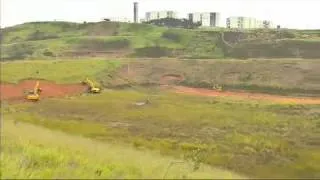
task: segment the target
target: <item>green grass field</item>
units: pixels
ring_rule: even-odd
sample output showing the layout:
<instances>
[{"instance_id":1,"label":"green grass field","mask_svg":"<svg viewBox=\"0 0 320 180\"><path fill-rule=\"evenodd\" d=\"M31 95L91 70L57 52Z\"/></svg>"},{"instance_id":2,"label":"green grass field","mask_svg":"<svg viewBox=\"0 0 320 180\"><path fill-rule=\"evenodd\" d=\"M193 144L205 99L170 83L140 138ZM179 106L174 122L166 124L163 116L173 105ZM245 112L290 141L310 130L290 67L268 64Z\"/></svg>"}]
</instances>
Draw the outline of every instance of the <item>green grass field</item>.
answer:
<instances>
[{"instance_id":1,"label":"green grass field","mask_svg":"<svg viewBox=\"0 0 320 180\"><path fill-rule=\"evenodd\" d=\"M220 168L243 174L249 177L270 178L287 178L291 177L302 178L314 178L319 177L319 168L318 161L320 156L318 148L317 138L319 134L317 127L320 121L320 105L311 106L303 105L282 105L250 101L238 101L221 98L207 98L166 93L155 89L147 91L123 90L109 91L97 96L86 96L68 99L47 99L35 104L14 105L2 106L4 119L13 119L19 122L31 123L55 130L60 130L72 134L78 135L110 143L124 143L141 150L152 150L159 151L163 155L169 155L176 158L187 157L192 157L194 162L200 162ZM144 106L137 106L133 103L145 100L149 96L152 103Z\"/></svg>"},{"instance_id":2,"label":"green grass field","mask_svg":"<svg viewBox=\"0 0 320 180\"><path fill-rule=\"evenodd\" d=\"M120 66L120 63L116 61L108 61L101 59L69 59L71 60L42 61L44 60L38 61L33 60L31 61L18 61L7 63L1 63L1 81L4 82L16 83L21 80L28 78L33 79L43 79L57 82L58 83L78 83L87 77L90 78L95 78L99 76L99 73L107 72L112 73L116 68Z\"/></svg>"}]
</instances>

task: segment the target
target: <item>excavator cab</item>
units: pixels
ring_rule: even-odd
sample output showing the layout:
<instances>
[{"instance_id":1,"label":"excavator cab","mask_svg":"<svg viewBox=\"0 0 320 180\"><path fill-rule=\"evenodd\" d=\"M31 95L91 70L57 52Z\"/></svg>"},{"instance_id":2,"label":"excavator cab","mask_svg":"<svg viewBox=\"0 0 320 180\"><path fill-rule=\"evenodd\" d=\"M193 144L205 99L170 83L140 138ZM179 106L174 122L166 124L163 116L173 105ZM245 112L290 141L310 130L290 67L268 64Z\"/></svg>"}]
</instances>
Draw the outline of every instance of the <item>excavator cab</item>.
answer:
<instances>
[{"instance_id":1,"label":"excavator cab","mask_svg":"<svg viewBox=\"0 0 320 180\"><path fill-rule=\"evenodd\" d=\"M26 97L27 100L36 101L38 101L40 98L40 94L42 91L41 87L40 89L39 86L39 81L37 81L33 91L29 91Z\"/></svg>"},{"instance_id":2,"label":"excavator cab","mask_svg":"<svg viewBox=\"0 0 320 180\"><path fill-rule=\"evenodd\" d=\"M213 89L217 91L222 91L223 89L221 85L216 84L216 85L213 86Z\"/></svg>"},{"instance_id":3,"label":"excavator cab","mask_svg":"<svg viewBox=\"0 0 320 180\"><path fill-rule=\"evenodd\" d=\"M40 94L42 91L42 89L40 88L37 89L37 94ZM34 91L34 90L30 91L27 93L30 95L31 94L35 94Z\"/></svg>"},{"instance_id":4,"label":"excavator cab","mask_svg":"<svg viewBox=\"0 0 320 180\"><path fill-rule=\"evenodd\" d=\"M100 93L100 88L98 88L94 87L89 90L93 93Z\"/></svg>"}]
</instances>

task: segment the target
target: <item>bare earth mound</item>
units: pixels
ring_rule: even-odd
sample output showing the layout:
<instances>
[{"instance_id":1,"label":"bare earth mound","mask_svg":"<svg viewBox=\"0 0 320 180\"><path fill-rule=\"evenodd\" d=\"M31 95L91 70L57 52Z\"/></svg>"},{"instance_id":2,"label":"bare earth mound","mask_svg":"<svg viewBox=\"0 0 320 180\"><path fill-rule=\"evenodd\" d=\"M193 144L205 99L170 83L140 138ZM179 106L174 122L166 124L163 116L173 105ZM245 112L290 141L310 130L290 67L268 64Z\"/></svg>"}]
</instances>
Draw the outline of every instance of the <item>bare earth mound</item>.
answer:
<instances>
[{"instance_id":1,"label":"bare earth mound","mask_svg":"<svg viewBox=\"0 0 320 180\"><path fill-rule=\"evenodd\" d=\"M176 74L166 74L168 75L163 75L160 80L160 84L164 85L165 84L171 84L175 82L180 82L184 80L184 77L180 75Z\"/></svg>"},{"instance_id":2,"label":"bare earth mound","mask_svg":"<svg viewBox=\"0 0 320 180\"><path fill-rule=\"evenodd\" d=\"M81 84L56 84L52 82L48 81L41 80L40 83L40 87L42 90L40 97L40 98L57 97L61 97L71 95L75 95L80 94L86 91L87 87ZM35 86L36 80L25 80L23 81L22 81L18 84L0 84L1 94L1 100L24 100L25 98L25 92L27 92L31 90L33 90L34 86Z\"/></svg>"},{"instance_id":3,"label":"bare earth mound","mask_svg":"<svg viewBox=\"0 0 320 180\"><path fill-rule=\"evenodd\" d=\"M211 90L199 88L192 88L179 86L175 86L174 88L175 92L180 93L186 94L190 94L204 96L230 97L251 99L256 100L265 100L274 102L285 103L310 104L320 104L320 98L303 98L289 97L272 95L257 93L234 92L222 92Z\"/></svg>"}]
</instances>

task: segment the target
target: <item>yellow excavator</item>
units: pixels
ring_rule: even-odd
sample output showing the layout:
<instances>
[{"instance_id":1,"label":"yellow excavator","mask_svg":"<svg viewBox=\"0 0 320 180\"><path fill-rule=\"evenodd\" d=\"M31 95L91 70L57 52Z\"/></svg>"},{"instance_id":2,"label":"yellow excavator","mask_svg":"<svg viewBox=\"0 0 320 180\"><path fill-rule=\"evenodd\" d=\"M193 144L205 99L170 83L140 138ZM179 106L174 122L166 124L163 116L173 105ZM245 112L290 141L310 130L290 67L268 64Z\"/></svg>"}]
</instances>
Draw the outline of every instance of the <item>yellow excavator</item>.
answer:
<instances>
[{"instance_id":1,"label":"yellow excavator","mask_svg":"<svg viewBox=\"0 0 320 180\"><path fill-rule=\"evenodd\" d=\"M29 91L26 97L27 100L36 101L38 101L40 98L40 94L42 91L41 87L40 89L39 86L39 81L37 81L34 87L34 90L33 91Z\"/></svg>"},{"instance_id":2,"label":"yellow excavator","mask_svg":"<svg viewBox=\"0 0 320 180\"><path fill-rule=\"evenodd\" d=\"M101 91L101 89L95 86L93 82L87 78L86 79L86 80L81 82L84 84L87 84L89 87L88 92L91 93L100 93Z\"/></svg>"},{"instance_id":3,"label":"yellow excavator","mask_svg":"<svg viewBox=\"0 0 320 180\"><path fill-rule=\"evenodd\" d=\"M222 91L223 89L221 85L216 84L214 85L213 85L212 89L218 91Z\"/></svg>"}]
</instances>

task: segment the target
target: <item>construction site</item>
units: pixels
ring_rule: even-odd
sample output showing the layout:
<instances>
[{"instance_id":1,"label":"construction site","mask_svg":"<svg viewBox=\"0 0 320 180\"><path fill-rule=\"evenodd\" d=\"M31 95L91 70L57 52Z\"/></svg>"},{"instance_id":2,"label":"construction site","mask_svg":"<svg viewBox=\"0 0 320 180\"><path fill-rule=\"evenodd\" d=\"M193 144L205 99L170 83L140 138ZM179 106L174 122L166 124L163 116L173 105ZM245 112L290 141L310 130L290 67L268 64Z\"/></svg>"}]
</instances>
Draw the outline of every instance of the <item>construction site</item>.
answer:
<instances>
[{"instance_id":1,"label":"construction site","mask_svg":"<svg viewBox=\"0 0 320 180\"><path fill-rule=\"evenodd\" d=\"M100 93L101 89L96 87L92 84L83 83L75 84L57 84L53 82L42 80L24 80L16 84L12 84L6 83L0 84L1 92L1 100L10 101L27 101L34 102L44 98L65 97L71 96L75 96L87 93ZM265 100L273 102L283 103L310 104L320 104L320 98L312 97L291 97L258 93L223 91L219 88L208 89L200 88L195 88L180 86L169 86L172 80L178 80L180 79L174 76L164 76L161 80L159 84L159 88L170 90L178 93L214 97L230 97L244 99L261 100ZM30 90L34 86L34 90Z\"/></svg>"},{"instance_id":2,"label":"construction site","mask_svg":"<svg viewBox=\"0 0 320 180\"><path fill-rule=\"evenodd\" d=\"M246 32L192 30L158 27L151 25L108 22L89 23L39 22L19 25L3 29L3 39L0 92L1 100L2 129L1 178L111 178L208 179L294 178L320 178L319 156L320 90L319 31L293 30L282 31L266 30L254 30Z\"/></svg>"}]
</instances>

